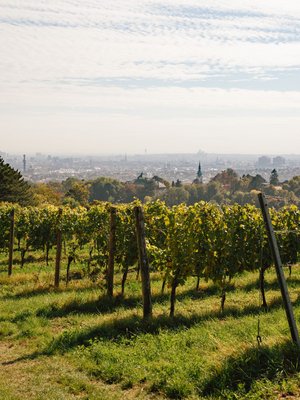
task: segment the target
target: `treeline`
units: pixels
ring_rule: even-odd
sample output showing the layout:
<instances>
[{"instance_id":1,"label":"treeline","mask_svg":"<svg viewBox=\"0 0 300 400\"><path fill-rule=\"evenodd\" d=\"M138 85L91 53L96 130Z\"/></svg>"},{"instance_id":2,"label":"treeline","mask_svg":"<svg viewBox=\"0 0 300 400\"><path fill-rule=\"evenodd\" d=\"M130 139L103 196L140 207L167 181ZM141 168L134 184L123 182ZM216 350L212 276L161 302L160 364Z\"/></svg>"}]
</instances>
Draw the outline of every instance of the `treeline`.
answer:
<instances>
[{"instance_id":1,"label":"treeline","mask_svg":"<svg viewBox=\"0 0 300 400\"><path fill-rule=\"evenodd\" d=\"M212 280L220 289L222 296L221 307L224 308L227 288L234 277L246 271L258 270L260 275L263 305L266 306L264 287L264 272L272 263L269 247L260 211L254 205L225 205L221 207L213 203L200 202L190 206L183 204L169 208L164 202L158 200L144 205L145 233L147 249L151 272L160 273L163 293L166 286L170 287L170 314L174 315L174 309L177 287L184 284L188 277L195 277L195 288L199 290L201 280ZM122 274L122 294L124 294L126 281L129 271L139 271L138 254L134 208L141 204L137 202L126 205L115 205L104 203L87 207L63 207L60 213L58 207L53 206L41 207L23 207L3 203L0 207L0 251L7 252L9 247L11 228L11 213L13 208L15 221L14 235L15 239L14 246L16 251L20 252L22 265L28 252L43 251L46 263L49 263L49 251L57 245L57 232L61 233L69 270L72 261L79 260L88 276L102 275L107 284L107 273L110 262L116 263ZM271 213L273 225L277 234L283 262L292 265L298 261L300 246L300 212L295 205ZM114 214L113 235L111 221L112 209ZM114 290L110 285L110 295Z\"/></svg>"},{"instance_id":2,"label":"treeline","mask_svg":"<svg viewBox=\"0 0 300 400\"><path fill-rule=\"evenodd\" d=\"M277 208L290 204L300 205L300 175L280 184L276 174L270 177L271 184L259 175L254 176L246 175L240 177L233 169L228 169L218 174L207 183L201 183L198 179L187 185L178 180L170 183L156 176L152 178L146 178L140 177L131 182L122 182L115 179L102 177L89 181L85 181L74 178L69 178L61 183L53 182L32 185L33 199L36 205L45 203L57 205L70 205L71 207L88 204L97 201L106 201L114 203L129 203L137 199L144 202L160 199L170 206L184 203L191 205L200 201L211 201L221 205L226 204L257 204L257 191L262 191L269 196L269 202L270 206Z\"/></svg>"},{"instance_id":3,"label":"treeline","mask_svg":"<svg viewBox=\"0 0 300 400\"><path fill-rule=\"evenodd\" d=\"M188 184L183 184L179 179L175 182L169 182L157 176L146 178L142 174L134 180L129 182L122 182L112 178L102 177L87 181L71 177L61 182L35 183L25 182L20 172L15 170L3 161L0 156L0 202L3 201L35 206L48 204L57 205L67 205L71 207L84 206L100 201L105 201L115 203L129 203L137 199L144 203L158 199L162 200L169 206L177 205L183 203L191 205L200 201L210 201L221 205L226 204L256 204L258 191L264 191L269 197L269 205L279 208L290 203L300 205L300 176L295 177L288 181L280 183L276 169L272 172L268 183L260 174L255 176L247 175L240 177L233 169L228 169L218 174L207 183L203 184L199 178Z\"/></svg>"}]
</instances>

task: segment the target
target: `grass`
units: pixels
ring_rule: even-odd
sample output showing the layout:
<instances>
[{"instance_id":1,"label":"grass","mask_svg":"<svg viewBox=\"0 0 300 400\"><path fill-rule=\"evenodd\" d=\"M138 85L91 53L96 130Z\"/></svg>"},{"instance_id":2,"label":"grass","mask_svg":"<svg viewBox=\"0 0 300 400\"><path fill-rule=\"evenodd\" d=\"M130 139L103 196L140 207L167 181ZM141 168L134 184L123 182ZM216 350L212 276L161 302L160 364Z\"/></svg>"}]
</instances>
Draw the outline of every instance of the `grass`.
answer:
<instances>
[{"instance_id":1,"label":"grass","mask_svg":"<svg viewBox=\"0 0 300 400\"><path fill-rule=\"evenodd\" d=\"M259 299L257 273L246 273L238 277L228 291L224 314L220 314L220 296L217 286L203 281L199 292L194 291L195 281L191 278L185 286L178 289L175 318L169 319L169 292L161 296L159 276L154 274L152 282L154 317L146 322L142 318L141 284L131 273L124 298L119 295L121 288L121 275L117 272L115 290L118 295L113 299L106 298L101 279L93 282L86 278L70 282L67 288L63 280L58 290L53 288L53 259L46 268L39 254L22 268L16 263L11 278L7 277L4 255L0 257L0 399L44 399L55 400L84 399L88 400L125 399L257 399L300 398L300 352L291 344L289 331L277 284L275 271L269 271L266 275L267 298L270 306L268 312L264 312L258 307ZM300 268L296 266L287 280L297 322L300 318L300 303L298 297L300 282ZM259 347L256 340L258 319L260 320L262 343ZM83 267L78 263L72 270L79 270Z\"/></svg>"}]
</instances>

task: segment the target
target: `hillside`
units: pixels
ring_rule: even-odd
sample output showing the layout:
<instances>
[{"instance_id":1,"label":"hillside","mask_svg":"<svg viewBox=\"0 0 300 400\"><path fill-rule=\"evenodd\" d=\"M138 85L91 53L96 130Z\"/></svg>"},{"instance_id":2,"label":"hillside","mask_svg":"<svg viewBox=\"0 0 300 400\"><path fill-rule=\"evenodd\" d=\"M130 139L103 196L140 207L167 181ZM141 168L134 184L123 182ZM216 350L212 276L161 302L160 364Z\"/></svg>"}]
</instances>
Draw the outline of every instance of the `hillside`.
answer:
<instances>
[{"instance_id":1,"label":"hillside","mask_svg":"<svg viewBox=\"0 0 300 400\"><path fill-rule=\"evenodd\" d=\"M176 316L171 320L168 316L169 288L163 296L160 292L160 281L156 273L152 274L154 309L153 320L142 321L141 286L134 273L130 274L125 297L117 296L112 300L105 297L101 279L94 282L87 278L70 281L68 288L63 285L57 290L52 287L54 254L51 254L48 268L35 254L22 269L17 265L12 276L7 277L5 256L1 258L0 314L1 354L0 399L69 399L151 399L174 398L199 399L203 398L220 399L298 398L300 394L298 382L300 376L299 365L299 355L290 343L289 330L281 302L274 271L269 271L266 275L267 298L270 309L265 313L259 306L260 302L258 291L257 273L244 273L235 279L228 289L227 300L224 313L220 312L219 290L214 284L202 282L199 291L195 291L195 278L190 278L185 286L178 288ZM298 266L293 269L288 281L297 320L300 320L300 306L298 296L300 281L300 270ZM256 343L258 318L260 322L261 346ZM116 276L116 293L120 293L121 275ZM81 267L78 263L73 272L80 271ZM63 279L66 272L64 259Z\"/></svg>"}]
</instances>

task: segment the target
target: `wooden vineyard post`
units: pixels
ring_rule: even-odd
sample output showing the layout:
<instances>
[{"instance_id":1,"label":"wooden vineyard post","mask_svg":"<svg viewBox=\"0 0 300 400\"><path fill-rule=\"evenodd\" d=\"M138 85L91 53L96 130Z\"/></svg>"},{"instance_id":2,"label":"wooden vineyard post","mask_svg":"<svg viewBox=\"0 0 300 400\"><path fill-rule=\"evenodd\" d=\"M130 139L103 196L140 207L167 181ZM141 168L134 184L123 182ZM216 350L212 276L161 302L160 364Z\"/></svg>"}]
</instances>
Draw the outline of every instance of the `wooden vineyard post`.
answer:
<instances>
[{"instance_id":1,"label":"wooden vineyard post","mask_svg":"<svg viewBox=\"0 0 300 400\"><path fill-rule=\"evenodd\" d=\"M58 226L56 236L56 254L55 273L54 285L57 289L59 287L60 275L61 260L62 248L62 233L60 225L61 221L62 213L62 209L59 209L57 222Z\"/></svg>"},{"instance_id":2,"label":"wooden vineyard post","mask_svg":"<svg viewBox=\"0 0 300 400\"><path fill-rule=\"evenodd\" d=\"M265 198L263 194L259 193L258 195L259 201L263 216L268 236L269 242L275 265L278 280L285 309L286 314L288 321L292 339L294 343L296 343L300 348L300 341L292 306L289 295L285 278L282 267L282 264L278 247L270 216L268 206Z\"/></svg>"},{"instance_id":3,"label":"wooden vineyard post","mask_svg":"<svg viewBox=\"0 0 300 400\"><path fill-rule=\"evenodd\" d=\"M135 214L136 228L137 241L139 261L141 273L142 285L143 307L143 317L148 318L152 316L152 311L151 288L150 279L149 264L146 249L145 235L144 220L143 211L140 206L136 206L134 209Z\"/></svg>"},{"instance_id":4,"label":"wooden vineyard post","mask_svg":"<svg viewBox=\"0 0 300 400\"><path fill-rule=\"evenodd\" d=\"M116 241L116 208L111 206L110 211L110 225L109 246L109 256L107 274L107 294L109 297L113 297L114 277L114 261L115 257Z\"/></svg>"},{"instance_id":5,"label":"wooden vineyard post","mask_svg":"<svg viewBox=\"0 0 300 400\"><path fill-rule=\"evenodd\" d=\"M13 259L14 240L14 233L15 215L15 211L16 210L12 209L10 215L10 226L9 245L9 252L8 271L8 275L10 276L12 275Z\"/></svg>"}]
</instances>

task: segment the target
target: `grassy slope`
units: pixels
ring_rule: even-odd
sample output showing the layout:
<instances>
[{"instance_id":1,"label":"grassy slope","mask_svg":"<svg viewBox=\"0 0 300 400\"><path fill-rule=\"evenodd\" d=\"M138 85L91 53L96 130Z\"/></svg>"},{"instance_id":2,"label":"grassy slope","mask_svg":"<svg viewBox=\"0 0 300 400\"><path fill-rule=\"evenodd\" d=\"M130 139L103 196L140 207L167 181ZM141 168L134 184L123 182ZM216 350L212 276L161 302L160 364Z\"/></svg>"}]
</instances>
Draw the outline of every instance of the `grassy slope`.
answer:
<instances>
[{"instance_id":1,"label":"grassy slope","mask_svg":"<svg viewBox=\"0 0 300 400\"><path fill-rule=\"evenodd\" d=\"M112 301L104 297L101 283L92 283L86 279L71 282L67 289L63 283L59 292L52 289L53 267L45 267L34 263L25 265L23 270L16 266L12 278L7 277L3 257L0 275L0 399L90 399L133 399L188 398L269 399L285 397L300 398L300 373L298 352L290 345L288 325L282 309L274 272L267 273L267 295L270 306L270 312L261 313L258 306L257 274L245 274L235 280L234 287L228 292L224 316L219 313L220 302L218 289L213 285L202 282L201 291L197 294L193 289L195 283L192 279L183 287L178 290L178 300L176 304L176 317L172 320L168 319L169 295L160 295L160 279L153 275L154 315L153 321L143 322L141 318L140 282L131 276L126 288L125 299L118 297ZM298 301L298 292L300 285L300 270L297 266L288 280L297 320L300 320L300 305ZM262 345L259 350L256 341L258 315L261 322ZM120 290L120 276L116 276L116 292Z\"/></svg>"}]
</instances>

